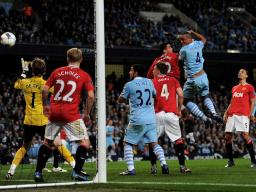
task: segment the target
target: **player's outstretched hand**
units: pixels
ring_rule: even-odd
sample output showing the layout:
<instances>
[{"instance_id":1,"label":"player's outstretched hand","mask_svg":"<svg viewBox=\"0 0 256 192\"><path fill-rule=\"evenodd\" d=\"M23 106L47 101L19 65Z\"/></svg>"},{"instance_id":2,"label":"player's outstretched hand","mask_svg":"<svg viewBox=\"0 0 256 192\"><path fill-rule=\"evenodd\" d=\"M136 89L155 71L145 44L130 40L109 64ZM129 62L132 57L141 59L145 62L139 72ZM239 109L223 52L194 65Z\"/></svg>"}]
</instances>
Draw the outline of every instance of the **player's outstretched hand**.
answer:
<instances>
[{"instance_id":1,"label":"player's outstretched hand","mask_svg":"<svg viewBox=\"0 0 256 192\"><path fill-rule=\"evenodd\" d=\"M28 72L29 70L29 65L32 63L29 61L25 61L22 57L21 59L22 69L24 72Z\"/></svg>"}]
</instances>

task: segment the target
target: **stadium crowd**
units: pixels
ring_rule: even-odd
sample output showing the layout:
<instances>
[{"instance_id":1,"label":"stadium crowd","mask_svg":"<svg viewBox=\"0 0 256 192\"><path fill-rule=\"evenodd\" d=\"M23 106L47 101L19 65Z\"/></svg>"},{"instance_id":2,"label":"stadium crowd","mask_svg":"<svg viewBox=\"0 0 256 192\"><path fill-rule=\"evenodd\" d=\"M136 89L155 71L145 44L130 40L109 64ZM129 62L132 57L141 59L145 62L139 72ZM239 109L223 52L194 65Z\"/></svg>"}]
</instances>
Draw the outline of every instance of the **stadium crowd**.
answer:
<instances>
[{"instance_id":1,"label":"stadium crowd","mask_svg":"<svg viewBox=\"0 0 256 192\"><path fill-rule=\"evenodd\" d=\"M16 79L16 75L8 75L8 76L1 74L0 77L0 133L0 158L1 164L6 164L11 162L15 153L22 143L24 110L24 105L23 93L14 89L13 86ZM224 127L216 124L205 127L204 123L196 119L191 114L186 114L181 120L182 133L186 141L186 154L190 159L206 157L226 157L224 134ZM107 77L106 95L107 105L107 119L113 120L114 131L113 136L115 147L115 153L111 155L113 160L117 160L119 158L123 158L123 144L124 128L128 125L129 111L129 106L125 104L120 105L116 103L122 87L126 79L122 76L119 78L113 73ZM217 84L212 85L212 97L219 110L222 114L226 108L229 100L229 88L221 86ZM92 118L87 127L92 146L91 145L90 158L95 157L96 151L96 137L97 129L95 116L92 115ZM234 139L234 147L235 157L241 157L247 154L243 139L237 134ZM171 157L175 156L175 153L173 145L166 136L159 138L159 141L163 147L166 156ZM148 150L142 142L138 147L137 152L137 157L148 158ZM35 146L39 146L38 144L42 142L40 137L35 137L34 142ZM255 139L256 134L255 130L251 129L253 137ZM204 104L197 98L196 98L201 108ZM28 162L28 157L26 157L24 161ZM192 132L193 138L188 132ZM31 156L31 152L27 154Z\"/></svg>"},{"instance_id":2,"label":"stadium crowd","mask_svg":"<svg viewBox=\"0 0 256 192\"><path fill-rule=\"evenodd\" d=\"M2 25L0 32L10 31L17 35L17 43L54 44L64 44L80 46L83 45L94 46L94 27L93 23L94 13L93 0L76 0L71 3L67 0L61 0L61 3L53 0L49 0L31 1L25 0L18 3L14 3L11 9L5 9L0 6L0 21ZM105 19L106 45L110 47L131 47L154 48L167 41L171 41L175 40L177 35L183 31L193 28L192 26L184 25L179 17L167 15L159 22L154 22L142 17L139 12L143 10L152 11L159 11L156 0L151 1L147 0L138 1L132 0L123 1L113 0L105 0ZM238 0L230 2L228 1L224 2L219 0L213 2L204 0L196 3L192 0L170 0L172 1L161 0L160 2L172 3L176 8L180 10L186 15L198 23L204 34L209 40L205 50L218 51L223 51L229 49L233 49L243 51L255 51L256 47L256 30L255 25L247 22L236 14L228 10L229 7L242 7L254 15L255 4L252 0L246 1Z\"/></svg>"}]
</instances>

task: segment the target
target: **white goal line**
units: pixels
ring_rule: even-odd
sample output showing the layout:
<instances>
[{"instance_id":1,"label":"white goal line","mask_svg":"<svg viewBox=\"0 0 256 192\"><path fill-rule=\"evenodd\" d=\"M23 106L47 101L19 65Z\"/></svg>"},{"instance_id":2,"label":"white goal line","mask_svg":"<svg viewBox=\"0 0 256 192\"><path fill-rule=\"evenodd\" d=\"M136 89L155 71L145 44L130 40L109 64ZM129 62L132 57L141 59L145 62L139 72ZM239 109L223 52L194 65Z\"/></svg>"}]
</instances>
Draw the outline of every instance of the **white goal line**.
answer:
<instances>
[{"instance_id":1,"label":"white goal line","mask_svg":"<svg viewBox=\"0 0 256 192\"><path fill-rule=\"evenodd\" d=\"M242 184L222 183L209 183L197 182L199 183L192 182L194 183L186 182L119 182L111 181L106 183L113 184L138 184L157 185L181 185L200 186L220 186L243 187L248 187L248 188L252 187L256 187L256 184ZM14 185L8 185L0 186L0 189L21 189L39 187L37 188L48 187L67 186L78 184L78 185L85 184L98 184L94 181L86 181L84 182L73 182L53 183L48 183L34 184ZM14 180L17 181L34 181L32 180Z\"/></svg>"},{"instance_id":2,"label":"white goal line","mask_svg":"<svg viewBox=\"0 0 256 192\"><path fill-rule=\"evenodd\" d=\"M199 185L206 186L223 186L240 187L256 187L256 184L240 184L224 183L212 183L192 182L194 183L186 182L118 182L112 181L107 183L116 184L139 184L156 185L188 185L201 186Z\"/></svg>"},{"instance_id":3,"label":"white goal line","mask_svg":"<svg viewBox=\"0 0 256 192\"><path fill-rule=\"evenodd\" d=\"M79 184L91 184L96 182L94 181L82 181L78 182L70 182L54 183L48 183L32 184L15 185L8 185L0 186L0 189L17 189L34 188L51 187L63 186L67 186ZM22 181L20 180L14 180L17 181ZM30 181L30 180L26 180L26 181ZM33 180L31 180L31 181L35 181Z\"/></svg>"}]
</instances>

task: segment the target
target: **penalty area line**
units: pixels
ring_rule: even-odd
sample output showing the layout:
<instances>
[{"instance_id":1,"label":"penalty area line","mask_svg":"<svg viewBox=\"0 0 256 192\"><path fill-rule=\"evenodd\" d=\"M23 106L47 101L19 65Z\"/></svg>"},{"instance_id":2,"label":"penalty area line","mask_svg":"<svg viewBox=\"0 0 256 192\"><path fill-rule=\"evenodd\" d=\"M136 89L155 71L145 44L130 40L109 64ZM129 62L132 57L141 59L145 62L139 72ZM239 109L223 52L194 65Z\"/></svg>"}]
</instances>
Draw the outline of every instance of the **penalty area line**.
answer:
<instances>
[{"instance_id":1,"label":"penalty area line","mask_svg":"<svg viewBox=\"0 0 256 192\"><path fill-rule=\"evenodd\" d=\"M221 186L242 187L256 187L256 184L240 184L224 183L204 183L200 182L196 183L196 182L191 183L189 182L119 182L111 181L106 183L115 184L139 184L156 185L182 185L199 186Z\"/></svg>"}]
</instances>

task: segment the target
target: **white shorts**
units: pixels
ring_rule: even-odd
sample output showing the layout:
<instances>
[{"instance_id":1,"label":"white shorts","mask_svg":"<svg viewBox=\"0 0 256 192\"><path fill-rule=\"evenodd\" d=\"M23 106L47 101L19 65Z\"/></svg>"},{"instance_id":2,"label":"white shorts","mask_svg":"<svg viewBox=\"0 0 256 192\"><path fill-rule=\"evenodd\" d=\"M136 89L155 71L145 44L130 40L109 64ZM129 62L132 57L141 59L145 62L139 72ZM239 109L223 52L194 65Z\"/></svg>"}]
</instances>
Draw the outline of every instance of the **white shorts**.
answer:
<instances>
[{"instance_id":1,"label":"white shorts","mask_svg":"<svg viewBox=\"0 0 256 192\"><path fill-rule=\"evenodd\" d=\"M249 124L250 122L248 116L244 116L234 115L233 116L229 116L227 120L225 131L226 132L249 132Z\"/></svg>"},{"instance_id":2,"label":"white shorts","mask_svg":"<svg viewBox=\"0 0 256 192\"><path fill-rule=\"evenodd\" d=\"M174 142L179 139L181 138L181 131L179 123L179 118L176 114L172 113L166 113L163 111L160 112L156 114L157 123L157 127L158 137L159 137L165 132L172 142Z\"/></svg>"},{"instance_id":3,"label":"white shorts","mask_svg":"<svg viewBox=\"0 0 256 192\"><path fill-rule=\"evenodd\" d=\"M49 139L50 140L54 140L62 128L64 129L66 133L69 140L72 141L76 141L85 139L89 139L86 127L82 119L78 119L78 120L68 123L50 122L46 125L45 132L45 138Z\"/></svg>"}]
</instances>

